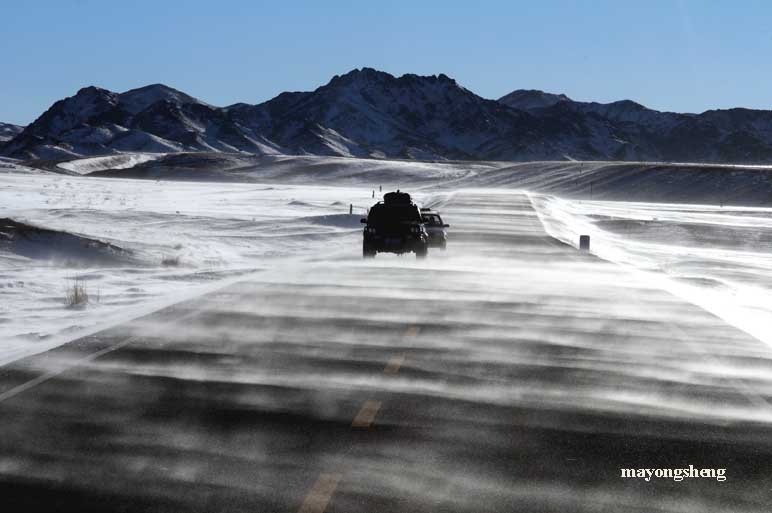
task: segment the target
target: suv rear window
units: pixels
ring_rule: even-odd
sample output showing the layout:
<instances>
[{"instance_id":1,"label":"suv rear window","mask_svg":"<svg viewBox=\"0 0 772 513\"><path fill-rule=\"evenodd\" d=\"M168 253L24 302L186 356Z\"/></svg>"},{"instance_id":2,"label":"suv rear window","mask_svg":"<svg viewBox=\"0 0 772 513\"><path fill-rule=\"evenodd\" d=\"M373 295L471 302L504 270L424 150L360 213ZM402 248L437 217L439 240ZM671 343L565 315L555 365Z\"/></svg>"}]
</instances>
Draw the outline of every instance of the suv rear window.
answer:
<instances>
[{"instance_id":1,"label":"suv rear window","mask_svg":"<svg viewBox=\"0 0 772 513\"><path fill-rule=\"evenodd\" d=\"M437 214L425 214L421 217L423 217L423 222L431 226L433 226L442 225L442 221L439 215Z\"/></svg>"},{"instance_id":2,"label":"suv rear window","mask_svg":"<svg viewBox=\"0 0 772 513\"><path fill-rule=\"evenodd\" d=\"M385 224L399 222L422 222L420 213L418 209L415 205L377 205L372 207L368 216L368 224Z\"/></svg>"}]
</instances>

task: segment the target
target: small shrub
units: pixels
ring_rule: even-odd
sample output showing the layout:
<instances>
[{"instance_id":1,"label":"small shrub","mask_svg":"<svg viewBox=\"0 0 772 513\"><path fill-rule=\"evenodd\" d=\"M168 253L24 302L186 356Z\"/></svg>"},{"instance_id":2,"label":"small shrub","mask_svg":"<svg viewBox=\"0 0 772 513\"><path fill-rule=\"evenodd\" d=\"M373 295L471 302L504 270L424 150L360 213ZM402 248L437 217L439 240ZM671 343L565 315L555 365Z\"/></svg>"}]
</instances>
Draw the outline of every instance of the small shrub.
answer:
<instances>
[{"instance_id":1,"label":"small shrub","mask_svg":"<svg viewBox=\"0 0 772 513\"><path fill-rule=\"evenodd\" d=\"M66 291L65 302L68 307L82 306L89 302L89 297L87 287L85 281L81 278L75 278L70 286L67 287Z\"/></svg>"},{"instance_id":2,"label":"small shrub","mask_svg":"<svg viewBox=\"0 0 772 513\"><path fill-rule=\"evenodd\" d=\"M162 266L169 267L176 267L180 265L180 261L179 256L169 256L163 255L162 258L161 262Z\"/></svg>"}]
</instances>

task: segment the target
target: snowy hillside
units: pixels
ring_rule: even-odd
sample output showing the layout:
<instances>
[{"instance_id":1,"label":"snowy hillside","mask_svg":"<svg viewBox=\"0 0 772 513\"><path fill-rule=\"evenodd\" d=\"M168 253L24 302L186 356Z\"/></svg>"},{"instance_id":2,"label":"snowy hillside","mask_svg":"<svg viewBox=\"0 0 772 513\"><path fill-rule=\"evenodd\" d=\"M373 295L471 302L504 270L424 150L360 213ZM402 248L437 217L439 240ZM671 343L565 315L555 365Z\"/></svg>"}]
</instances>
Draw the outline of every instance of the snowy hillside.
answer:
<instances>
[{"instance_id":1,"label":"snowy hillside","mask_svg":"<svg viewBox=\"0 0 772 513\"><path fill-rule=\"evenodd\" d=\"M57 167L79 174L85 174L108 169L128 169L142 163L151 161L163 157L163 154L145 154L137 153L135 154L120 154L108 156L78 159L57 164Z\"/></svg>"},{"instance_id":2,"label":"snowy hillside","mask_svg":"<svg viewBox=\"0 0 772 513\"><path fill-rule=\"evenodd\" d=\"M224 110L208 105L180 92L162 85L153 85L119 94L96 87L82 88L75 96L59 101L4 147L3 152L8 156L19 158L55 159L95 155L105 155L120 152L144 152L159 153L189 151L245 151L258 154L270 149L269 145L251 139L232 123Z\"/></svg>"},{"instance_id":3,"label":"snowy hillside","mask_svg":"<svg viewBox=\"0 0 772 513\"><path fill-rule=\"evenodd\" d=\"M7 172L21 173L34 174L47 174L45 171L35 168L28 167L23 165L17 160L4 157L0 157L0 173Z\"/></svg>"},{"instance_id":4,"label":"snowy hillside","mask_svg":"<svg viewBox=\"0 0 772 513\"><path fill-rule=\"evenodd\" d=\"M11 124L5 123L0 122L0 146L5 142L10 140L19 134L23 129L23 127Z\"/></svg>"},{"instance_id":5,"label":"snowy hillside","mask_svg":"<svg viewBox=\"0 0 772 513\"><path fill-rule=\"evenodd\" d=\"M537 117L552 119L561 124L576 123L584 129L588 140L597 148L603 146L604 139L614 157L623 160L759 163L772 163L772 111L745 109L710 110L700 114L686 114L653 110L633 101L625 100L610 103L584 102L575 101L565 96L538 91L517 90L499 99L508 106L527 110Z\"/></svg>"},{"instance_id":6,"label":"snowy hillside","mask_svg":"<svg viewBox=\"0 0 772 513\"><path fill-rule=\"evenodd\" d=\"M746 109L715 110L699 114L662 113L629 100L605 104L573 101L566 95L519 89L495 101L478 96L445 75L421 76L409 74L398 77L365 67L334 78L314 91L285 93L258 105L239 103L221 109L165 85L155 84L118 94L92 85L57 103L0 148L0 154L10 158L55 160L128 153L218 152L263 155L317 155L383 159L532 161L539 160L589 160L721 162L753 164L772 163L772 112Z\"/></svg>"}]
</instances>

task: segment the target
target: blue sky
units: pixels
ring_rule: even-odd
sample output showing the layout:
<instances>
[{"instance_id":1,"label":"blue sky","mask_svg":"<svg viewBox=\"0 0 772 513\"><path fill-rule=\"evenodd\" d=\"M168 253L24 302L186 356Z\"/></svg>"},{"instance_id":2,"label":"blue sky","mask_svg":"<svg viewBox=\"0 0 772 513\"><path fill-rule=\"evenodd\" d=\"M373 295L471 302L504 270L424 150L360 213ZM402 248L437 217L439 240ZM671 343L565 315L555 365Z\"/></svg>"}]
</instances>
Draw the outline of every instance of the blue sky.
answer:
<instances>
[{"instance_id":1,"label":"blue sky","mask_svg":"<svg viewBox=\"0 0 772 513\"><path fill-rule=\"evenodd\" d=\"M18 2L0 0L0 121L28 124L53 102L91 84L118 91L160 81L215 105L262 102L285 90L312 90L336 75L365 65L392 73L447 74L482 97L497 98L519 87L566 93L574 99L606 102L629 98L656 109L694 112L736 106L772 109L772 2L650 1L492 1L462 2L425 0L374 2L361 1L267 2L244 0L103 2L91 0Z\"/></svg>"}]
</instances>

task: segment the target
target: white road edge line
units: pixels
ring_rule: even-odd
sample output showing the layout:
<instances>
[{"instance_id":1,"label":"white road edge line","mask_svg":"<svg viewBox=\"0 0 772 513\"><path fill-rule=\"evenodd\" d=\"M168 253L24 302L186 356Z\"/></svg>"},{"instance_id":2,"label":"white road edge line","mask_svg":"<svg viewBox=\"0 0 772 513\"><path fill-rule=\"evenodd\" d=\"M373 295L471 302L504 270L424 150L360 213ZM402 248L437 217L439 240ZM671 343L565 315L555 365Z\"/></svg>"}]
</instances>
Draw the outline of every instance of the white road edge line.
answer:
<instances>
[{"instance_id":1,"label":"white road edge line","mask_svg":"<svg viewBox=\"0 0 772 513\"><path fill-rule=\"evenodd\" d=\"M127 345L135 341L137 337L129 337L112 345L90 354L82 358L78 359L59 369L45 373L31 380L10 389L0 394L0 402L7 400L50 380L70 370ZM201 312L196 311L187 314L168 323L171 323L183 321Z\"/></svg>"}]
</instances>

